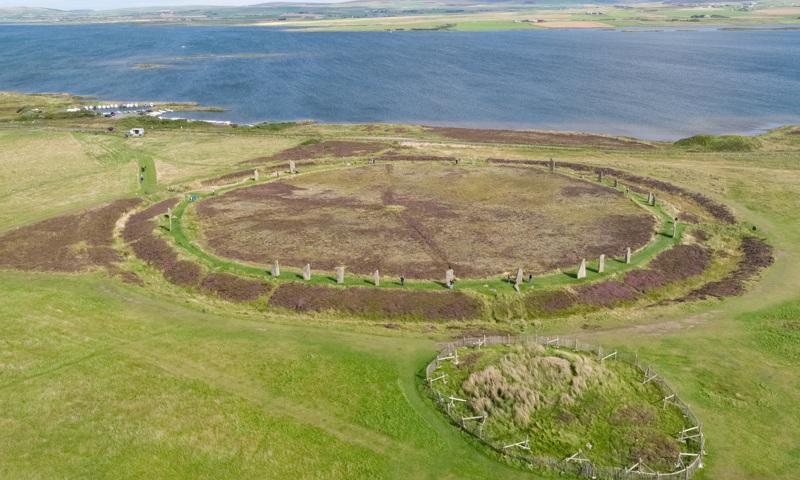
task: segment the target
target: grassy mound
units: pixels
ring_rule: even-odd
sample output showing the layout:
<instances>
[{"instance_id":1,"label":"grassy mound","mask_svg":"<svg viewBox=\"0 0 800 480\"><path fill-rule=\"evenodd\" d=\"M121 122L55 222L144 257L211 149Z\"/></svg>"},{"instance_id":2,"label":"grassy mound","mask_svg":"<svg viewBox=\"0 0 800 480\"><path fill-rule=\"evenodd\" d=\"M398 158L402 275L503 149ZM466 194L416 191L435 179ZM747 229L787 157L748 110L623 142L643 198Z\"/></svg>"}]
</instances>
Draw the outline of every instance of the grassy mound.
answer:
<instances>
[{"instance_id":1,"label":"grassy mound","mask_svg":"<svg viewBox=\"0 0 800 480\"><path fill-rule=\"evenodd\" d=\"M717 152L746 152L759 150L762 146L761 142L757 138L738 135L722 135L718 136L712 135L698 135L679 140L674 143L675 146L697 150Z\"/></svg>"},{"instance_id":2,"label":"grassy mound","mask_svg":"<svg viewBox=\"0 0 800 480\"><path fill-rule=\"evenodd\" d=\"M642 384L642 373L634 366L622 361L607 360L602 363L592 356L562 349L546 348L536 343L512 346L494 346L462 355L459 364L444 362L439 372L448 374L448 384L437 382L436 387L446 398L452 395L467 402L455 402L450 408L458 409L455 418L487 416L481 433L486 441L501 448L528 438L532 454L562 460L580 451L597 466L619 467L628 466L640 461L652 469L666 472L674 470L680 453L692 447L679 444L675 437L687 424L681 412L670 406L663 410L663 393L655 384Z\"/></svg>"}]
</instances>

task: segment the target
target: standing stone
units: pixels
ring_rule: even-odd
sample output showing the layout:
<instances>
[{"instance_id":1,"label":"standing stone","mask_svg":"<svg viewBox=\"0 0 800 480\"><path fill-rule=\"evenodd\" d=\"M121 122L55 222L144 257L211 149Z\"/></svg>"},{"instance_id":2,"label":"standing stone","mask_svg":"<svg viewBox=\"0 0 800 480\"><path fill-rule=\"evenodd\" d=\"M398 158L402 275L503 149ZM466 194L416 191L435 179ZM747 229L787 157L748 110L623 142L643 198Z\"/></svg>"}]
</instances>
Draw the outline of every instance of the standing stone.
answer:
<instances>
[{"instance_id":1,"label":"standing stone","mask_svg":"<svg viewBox=\"0 0 800 480\"><path fill-rule=\"evenodd\" d=\"M476 164L477 160L475 156L473 156L472 159L472 165L475 166L476 166Z\"/></svg>"},{"instance_id":2,"label":"standing stone","mask_svg":"<svg viewBox=\"0 0 800 480\"><path fill-rule=\"evenodd\" d=\"M523 283L524 279L523 276L523 272L522 268L519 268L516 276L515 285L517 286L522 283Z\"/></svg>"},{"instance_id":3,"label":"standing stone","mask_svg":"<svg viewBox=\"0 0 800 480\"><path fill-rule=\"evenodd\" d=\"M336 267L337 279L337 284L343 284L344 282L344 267Z\"/></svg>"},{"instance_id":4,"label":"standing stone","mask_svg":"<svg viewBox=\"0 0 800 480\"><path fill-rule=\"evenodd\" d=\"M598 171L598 182L602 182L603 180L603 173L602 171Z\"/></svg>"},{"instance_id":5,"label":"standing stone","mask_svg":"<svg viewBox=\"0 0 800 480\"><path fill-rule=\"evenodd\" d=\"M614 179L614 187L617 188L618 186L618 180L616 179Z\"/></svg>"},{"instance_id":6,"label":"standing stone","mask_svg":"<svg viewBox=\"0 0 800 480\"><path fill-rule=\"evenodd\" d=\"M446 286L450 287L449 286L451 282L455 278L454 274L453 269L448 269L446 272L446 276L445 280Z\"/></svg>"},{"instance_id":7,"label":"standing stone","mask_svg":"<svg viewBox=\"0 0 800 480\"><path fill-rule=\"evenodd\" d=\"M308 282L311 278L311 269L310 264L306 264L303 268L302 271L303 275L303 279Z\"/></svg>"},{"instance_id":8,"label":"standing stone","mask_svg":"<svg viewBox=\"0 0 800 480\"><path fill-rule=\"evenodd\" d=\"M583 258L579 269L577 275L577 279L581 279L586 277L586 260L584 259Z\"/></svg>"},{"instance_id":9,"label":"standing stone","mask_svg":"<svg viewBox=\"0 0 800 480\"><path fill-rule=\"evenodd\" d=\"M626 250L625 257L625 262L626 264L630 264L631 262L631 250L629 246Z\"/></svg>"},{"instance_id":10,"label":"standing stone","mask_svg":"<svg viewBox=\"0 0 800 480\"><path fill-rule=\"evenodd\" d=\"M374 284L375 286L379 286L380 284L380 279L379 270L375 270L374 275Z\"/></svg>"},{"instance_id":11,"label":"standing stone","mask_svg":"<svg viewBox=\"0 0 800 480\"><path fill-rule=\"evenodd\" d=\"M520 288L519 284L515 283L514 286L513 286L516 292L520 293Z\"/></svg>"},{"instance_id":12,"label":"standing stone","mask_svg":"<svg viewBox=\"0 0 800 480\"><path fill-rule=\"evenodd\" d=\"M656 197L654 193L652 196L652 201L651 205L654 206L656 205Z\"/></svg>"},{"instance_id":13,"label":"standing stone","mask_svg":"<svg viewBox=\"0 0 800 480\"><path fill-rule=\"evenodd\" d=\"M167 217L168 215L169 223L169 230L171 233L172 229L172 223L173 217L171 212L171 208L168 208Z\"/></svg>"},{"instance_id":14,"label":"standing stone","mask_svg":"<svg viewBox=\"0 0 800 480\"><path fill-rule=\"evenodd\" d=\"M276 277L280 275L280 268L279 261L275 260L273 265L272 267L272 271L271 273L273 277Z\"/></svg>"},{"instance_id":15,"label":"standing stone","mask_svg":"<svg viewBox=\"0 0 800 480\"><path fill-rule=\"evenodd\" d=\"M649 192L648 195L647 205L651 204L653 196L652 192Z\"/></svg>"},{"instance_id":16,"label":"standing stone","mask_svg":"<svg viewBox=\"0 0 800 480\"><path fill-rule=\"evenodd\" d=\"M259 179L259 173L258 169L255 169L254 172L254 181L258 181Z\"/></svg>"},{"instance_id":17,"label":"standing stone","mask_svg":"<svg viewBox=\"0 0 800 480\"><path fill-rule=\"evenodd\" d=\"M551 157L550 159L549 166L549 170L552 174L554 171L555 167L555 163L553 159Z\"/></svg>"},{"instance_id":18,"label":"standing stone","mask_svg":"<svg viewBox=\"0 0 800 480\"><path fill-rule=\"evenodd\" d=\"M291 174L295 174L296 172L296 168L295 163L293 160L289 160L289 170Z\"/></svg>"},{"instance_id":19,"label":"standing stone","mask_svg":"<svg viewBox=\"0 0 800 480\"><path fill-rule=\"evenodd\" d=\"M598 273L602 273L604 272L605 262L605 255L603 254L601 254L599 258Z\"/></svg>"},{"instance_id":20,"label":"standing stone","mask_svg":"<svg viewBox=\"0 0 800 480\"><path fill-rule=\"evenodd\" d=\"M673 222L672 234L672 238L676 238L677 230L677 228L678 222L676 221Z\"/></svg>"}]
</instances>

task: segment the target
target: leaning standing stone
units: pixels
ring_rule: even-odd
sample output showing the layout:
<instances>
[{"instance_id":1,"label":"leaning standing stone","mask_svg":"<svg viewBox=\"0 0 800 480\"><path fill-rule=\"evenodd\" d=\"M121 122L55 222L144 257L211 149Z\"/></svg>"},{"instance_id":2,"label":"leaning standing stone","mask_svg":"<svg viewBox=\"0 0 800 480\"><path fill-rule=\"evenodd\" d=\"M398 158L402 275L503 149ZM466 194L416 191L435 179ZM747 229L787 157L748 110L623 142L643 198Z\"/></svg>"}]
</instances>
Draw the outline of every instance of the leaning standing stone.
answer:
<instances>
[{"instance_id":1,"label":"leaning standing stone","mask_svg":"<svg viewBox=\"0 0 800 480\"><path fill-rule=\"evenodd\" d=\"M276 277L280 275L280 270L279 261L277 260L275 260L272 268L272 272L271 272L273 277Z\"/></svg>"},{"instance_id":2,"label":"leaning standing stone","mask_svg":"<svg viewBox=\"0 0 800 480\"><path fill-rule=\"evenodd\" d=\"M602 273L604 272L605 260L605 255L603 254L601 254L599 258L598 273Z\"/></svg>"},{"instance_id":3,"label":"leaning standing stone","mask_svg":"<svg viewBox=\"0 0 800 480\"><path fill-rule=\"evenodd\" d=\"M577 279L581 279L586 277L586 260L584 259L583 258L579 269L577 275Z\"/></svg>"},{"instance_id":4,"label":"leaning standing stone","mask_svg":"<svg viewBox=\"0 0 800 480\"><path fill-rule=\"evenodd\" d=\"M337 279L337 284L343 284L344 282L344 267L336 267Z\"/></svg>"},{"instance_id":5,"label":"leaning standing stone","mask_svg":"<svg viewBox=\"0 0 800 480\"><path fill-rule=\"evenodd\" d=\"M308 282L311 278L311 269L310 264L306 264L303 268L302 270L303 274L303 279Z\"/></svg>"}]
</instances>

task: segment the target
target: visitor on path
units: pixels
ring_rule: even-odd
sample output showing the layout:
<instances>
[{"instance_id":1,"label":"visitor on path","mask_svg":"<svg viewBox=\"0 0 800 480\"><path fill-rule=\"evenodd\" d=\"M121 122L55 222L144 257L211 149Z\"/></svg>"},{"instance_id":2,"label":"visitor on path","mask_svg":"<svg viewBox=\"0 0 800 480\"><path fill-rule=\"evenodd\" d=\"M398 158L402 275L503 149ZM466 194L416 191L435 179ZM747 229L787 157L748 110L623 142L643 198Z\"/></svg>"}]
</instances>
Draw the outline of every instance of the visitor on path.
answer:
<instances>
[{"instance_id":1,"label":"visitor on path","mask_svg":"<svg viewBox=\"0 0 800 480\"><path fill-rule=\"evenodd\" d=\"M532 283L532 274L529 274L529 283Z\"/></svg>"},{"instance_id":2,"label":"visitor on path","mask_svg":"<svg viewBox=\"0 0 800 480\"><path fill-rule=\"evenodd\" d=\"M507 276L507 281L510 285L511 281L511 276L510 272Z\"/></svg>"},{"instance_id":3,"label":"visitor on path","mask_svg":"<svg viewBox=\"0 0 800 480\"><path fill-rule=\"evenodd\" d=\"M400 277L400 283L401 287L404 286L405 277L402 274Z\"/></svg>"},{"instance_id":4,"label":"visitor on path","mask_svg":"<svg viewBox=\"0 0 800 480\"><path fill-rule=\"evenodd\" d=\"M454 288L454 279L451 279L450 282L449 287L452 291Z\"/></svg>"}]
</instances>

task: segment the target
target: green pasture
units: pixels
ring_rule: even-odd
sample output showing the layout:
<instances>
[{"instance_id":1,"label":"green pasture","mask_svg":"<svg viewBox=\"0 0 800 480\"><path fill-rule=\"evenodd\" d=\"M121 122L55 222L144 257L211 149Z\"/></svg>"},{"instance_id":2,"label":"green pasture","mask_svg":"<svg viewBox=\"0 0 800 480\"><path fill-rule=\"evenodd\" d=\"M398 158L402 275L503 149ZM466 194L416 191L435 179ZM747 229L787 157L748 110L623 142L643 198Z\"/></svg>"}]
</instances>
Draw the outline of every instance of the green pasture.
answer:
<instances>
[{"instance_id":1,"label":"green pasture","mask_svg":"<svg viewBox=\"0 0 800 480\"><path fill-rule=\"evenodd\" d=\"M412 126L401 135L382 125L371 134L360 126L296 126L280 132L236 134L236 129L198 132L158 131L137 140L35 127L0 127L0 230L114 198L137 195L136 168L145 152L159 173L157 198L197 190L191 182L235 169L238 162L317 138L416 136L421 153L472 152L478 157L549 158L615 168L658 178L731 204L747 228L753 225L775 246L775 262L743 297L624 310L582 313L559 319L511 318L507 321L385 327L383 322L348 322L323 316L280 315L215 303L211 309L200 299L175 291L169 294L125 284L101 272L68 275L0 271L0 478L28 479L85 478L374 478L421 479L542 478L522 466L507 466L448 423L423 396L422 371L444 341L476 329L503 329L531 333L557 333L638 355L665 377L703 422L708 453L697 479L795 479L800 468L800 328L800 168L795 139L783 128L759 137L765 147L753 152L691 152L678 148L624 153L594 149L561 149L531 146L440 145Z\"/></svg>"}]
</instances>

